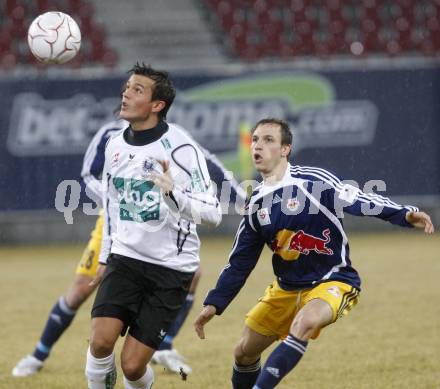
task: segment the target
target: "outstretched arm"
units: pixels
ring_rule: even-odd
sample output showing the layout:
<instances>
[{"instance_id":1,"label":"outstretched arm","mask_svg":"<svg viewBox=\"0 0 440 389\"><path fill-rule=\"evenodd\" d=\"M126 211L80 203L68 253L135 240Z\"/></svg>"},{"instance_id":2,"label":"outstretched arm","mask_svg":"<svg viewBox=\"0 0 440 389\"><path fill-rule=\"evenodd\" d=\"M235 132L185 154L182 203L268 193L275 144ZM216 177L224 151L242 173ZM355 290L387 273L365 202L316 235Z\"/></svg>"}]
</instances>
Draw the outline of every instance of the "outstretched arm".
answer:
<instances>
[{"instance_id":1,"label":"outstretched arm","mask_svg":"<svg viewBox=\"0 0 440 389\"><path fill-rule=\"evenodd\" d=\"M411 211L407 212L405 217L406 221L414 227L424 229L424 232L428 234L433 234L435 230L434 226L429 215L424 212L420 212Z\"/></svg>"},{"instance_id":2,"label":"outstretched arm","mask_svg":"<svg viewBox=\"0 0 440 389\"><path fill-rule=\"evenodd\" d=\"M196 332L200 339L205 339L204 326L214 317L216 313L216 309L214 306L210 305L206 305L200 313L195 322L194 323L194 327Z\"/></svg>"},{"instance_id":3,"label":"outstretched arm","mask_svg":"<svg viewBox=\"0 0 440 389\"><path fill-rule=\"evenodd\" d=\"M227 307L235 297L245 283L248 276L255 266L258 260L264 245L264 240L254 228L250 225L249 220L252 216L245 215L240 224L235 238L232 251L227 264L220 275L215 288L210 291L204 301L204 307L195 322L194 327L197 334L201 339L205 339L204 326L216 315L220 315Z\"/></svg>"},{"instance_id":4,"label":"outstretched arm","mask_svg":"<svg viewBox=\"0 0 440 389\"><path fill-rule=\"evenodd\" d=\"M251 272L256 265L265 244L264 240L260 233L253 229L249 221L253 217L245 214L238 228L231 253L228 262L222 271L217 281L216 287L209 291L204 301L204 306L211 305L216 308L216 314L220 315L232 301L242 288Z\"/></svg>"}]
</instances>

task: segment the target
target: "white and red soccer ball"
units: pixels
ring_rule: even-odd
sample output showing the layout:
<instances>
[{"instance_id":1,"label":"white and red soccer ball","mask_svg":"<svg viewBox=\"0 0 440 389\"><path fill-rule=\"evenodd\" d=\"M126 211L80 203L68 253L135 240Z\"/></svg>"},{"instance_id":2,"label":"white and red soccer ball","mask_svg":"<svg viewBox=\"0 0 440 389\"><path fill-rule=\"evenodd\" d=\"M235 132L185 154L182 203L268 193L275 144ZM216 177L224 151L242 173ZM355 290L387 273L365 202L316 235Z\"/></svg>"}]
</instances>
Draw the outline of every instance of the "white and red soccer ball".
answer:
<instances>
[{"instance_id":1,"label":"white and red soccer ball","mask_svg":"<svg viewBox=\"0 0 440 389\"><path fill-rule=\"evenodd\" d=\"M28 43L30 50L35 57L40 61L47 64L62 64L67 62L74 58L80 49L81 41L81 33L78 25L71 16L61 12L47 12L37 17L31 24L28 31Z\"/></svg>"}]
</instances>

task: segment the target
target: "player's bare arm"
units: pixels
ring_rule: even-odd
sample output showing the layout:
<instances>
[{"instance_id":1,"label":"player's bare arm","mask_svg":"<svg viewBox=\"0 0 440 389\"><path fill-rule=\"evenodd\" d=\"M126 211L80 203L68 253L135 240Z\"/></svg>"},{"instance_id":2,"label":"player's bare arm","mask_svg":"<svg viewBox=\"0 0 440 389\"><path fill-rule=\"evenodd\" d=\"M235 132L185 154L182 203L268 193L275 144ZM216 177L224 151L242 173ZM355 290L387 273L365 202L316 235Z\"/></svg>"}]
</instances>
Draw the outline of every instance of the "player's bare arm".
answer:
<instances>
[{"instance_id":1,"label":"player's bare arm","mask_svg":"<svg viewBox=\"0 0 440 389\"><path fill-rule=\"evenodd\" d=\"M429 215L424 212L419 212L409 211L411 212L407 212L405 217L406 221L415 227L418 228L424 229L424 232L428 234L433 234L435 230L434 226Z\"/></svg>"},{"instance_id":2,"label":"player's bare arm","mask_svg":"<svg viewBox=\"0 0 440 389\"><path fill-rule=\"evenodd\" d=\"M202 310L201 312L194 323L194 327L196 332L200 339L205 339L205 337L204 326L214 317L216 313L216 309L214 306L210 305L206 305Z\"/></svg>"}]
</instances>

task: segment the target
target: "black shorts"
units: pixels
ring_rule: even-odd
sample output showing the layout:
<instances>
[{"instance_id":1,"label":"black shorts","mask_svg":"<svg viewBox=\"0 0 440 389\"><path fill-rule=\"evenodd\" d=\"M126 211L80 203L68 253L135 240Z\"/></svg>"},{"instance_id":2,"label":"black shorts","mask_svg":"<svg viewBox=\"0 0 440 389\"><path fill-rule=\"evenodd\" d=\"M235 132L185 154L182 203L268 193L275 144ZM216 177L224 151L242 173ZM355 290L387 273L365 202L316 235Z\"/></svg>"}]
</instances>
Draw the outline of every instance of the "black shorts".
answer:
<instances>
[{"instance_id":1,"label":"black shorts","mask_svg":"<svg viewBox=\"0 0 440 389\"><path fill-rule=\"evenodd\" d=\"M123 336L128 328L129 334L144 344L154 349L158 349L169 328L174 321L187 295L194 273L186 273L115 254L110 254L104 274L96 295L92 310L92 317L112 317L120 319L124 324L124 328L121 334Z\"/></svg>"}]
</instances>

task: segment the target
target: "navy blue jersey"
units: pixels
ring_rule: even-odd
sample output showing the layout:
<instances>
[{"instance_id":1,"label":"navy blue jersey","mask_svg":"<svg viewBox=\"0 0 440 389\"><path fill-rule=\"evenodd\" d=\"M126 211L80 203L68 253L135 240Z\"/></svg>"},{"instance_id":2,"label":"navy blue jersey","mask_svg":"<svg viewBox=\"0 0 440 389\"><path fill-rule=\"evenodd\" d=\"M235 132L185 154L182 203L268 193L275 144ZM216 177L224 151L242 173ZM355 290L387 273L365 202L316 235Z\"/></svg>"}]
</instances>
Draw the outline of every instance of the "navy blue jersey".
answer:
<instances>
[{"instance_id":1,"label":"navy blue jersey","mask_svg":"<svg viewBox=\"0 0 440 389\"><path fill-rule=\"evenodd\" d=\"M128 126L127 122L123 120L117 120L108 123L101 127L94 136L89 145L84 156L81 174L89 195L101 205L102 192L101 177L104 165L105 152L105 148L109 138L120 132L124 128Z\"/></svg>"},{"instance_id":2,"label":"navy blue jersey","mask_svg":"<svg viewBox=\"0 0 440 389\"><path fill-rule=\"evenodd\" d=\"M209 292L204 304L216 306L218 315L225 309L242 287L258 260L265 244L273 251L272 259L273 271L282 290L295 290L313 287L320 283L328 281L341 281L360 289L361 282L357 271L351 266L348 241L342 222L344 212L359 216L374 216L405 227L410 227L405 218L407 211L418 211L415 207L401 206L382 196L364 193L352 185L343 183L334 175L323 169L288 165L285 175L280 182L272 186L261 184L254 192L248 204L246 213L239 226L227 266L223 270L215 288Z\"/></svg>"}]
</instances>

